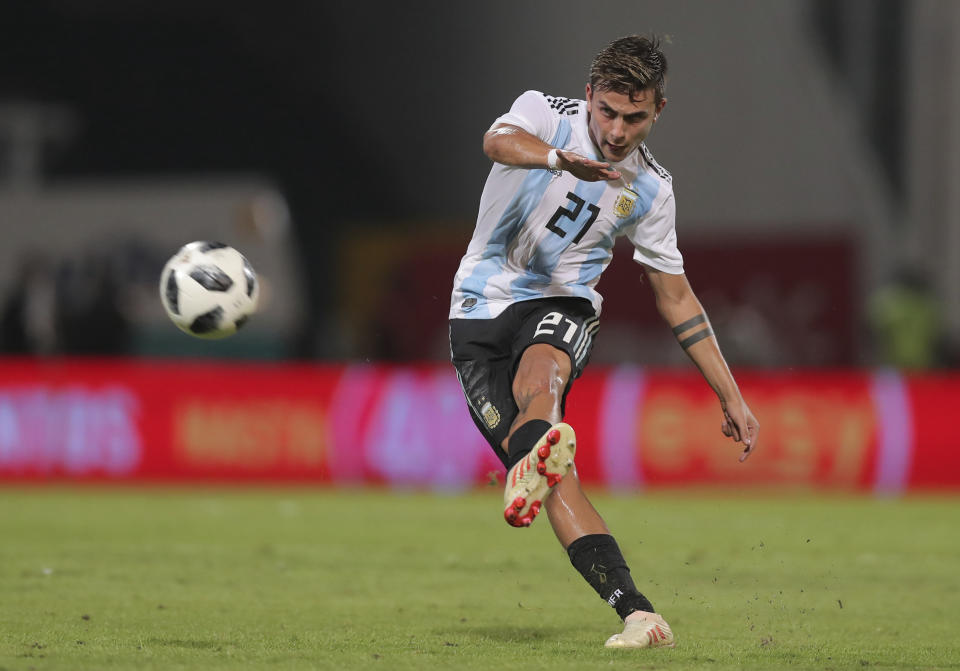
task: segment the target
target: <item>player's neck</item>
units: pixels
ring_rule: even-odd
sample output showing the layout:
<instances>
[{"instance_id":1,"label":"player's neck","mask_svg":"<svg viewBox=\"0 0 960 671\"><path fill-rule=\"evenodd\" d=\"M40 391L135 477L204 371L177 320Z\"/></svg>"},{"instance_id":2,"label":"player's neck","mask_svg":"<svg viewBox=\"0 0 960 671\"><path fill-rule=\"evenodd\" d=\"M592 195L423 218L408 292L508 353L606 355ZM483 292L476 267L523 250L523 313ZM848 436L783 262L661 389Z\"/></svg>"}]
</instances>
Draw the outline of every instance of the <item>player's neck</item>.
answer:
<instances>
[{"instance_id":1,"label":"player's neck","mask_svg":"<svg viewBox=\"0 0 960 671\"><path fill-rule=\"evenodd\" d=\"M587 128L588 136L593 146L597 160L606 160L604 155L597 140L594 136L590 124L591 118L589 110L587 113Z\"/></svg>"}]
</instances>

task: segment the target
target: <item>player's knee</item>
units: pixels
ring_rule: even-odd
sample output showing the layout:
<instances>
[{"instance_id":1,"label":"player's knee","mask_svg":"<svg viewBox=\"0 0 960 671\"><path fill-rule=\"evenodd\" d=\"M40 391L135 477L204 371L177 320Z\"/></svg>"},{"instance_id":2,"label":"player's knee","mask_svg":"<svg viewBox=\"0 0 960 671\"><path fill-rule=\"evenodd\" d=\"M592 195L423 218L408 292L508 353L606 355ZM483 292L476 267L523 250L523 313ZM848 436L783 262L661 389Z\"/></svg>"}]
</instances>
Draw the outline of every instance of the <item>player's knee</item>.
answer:
<instances>
[{"instance_id":1,"label":"player's knee","mask_svg":"<svg viewBox=\"0 0 960 671\"><path fill-rule=\"evenodd\" d=\"M568 355L564 352L548 345L533 345L525 351L518 366L516 380L532 379L540 381L544 384L555 384L555 380L559 379L561 386L565 385L571 371L571 366Z\"/></svg>"},{"instance_id":2,"label":"player's knee","mask_svg":"<svg viewBox=\"0 0 960 671\"><path fill-rule=\"evenodd\" d=\"M514 396L521 408L526 407L533 399L543 396L547 396L559 398L562 388L558 383L560 379L556 376L546 375L540 376L530 376L518 377L514 380L513 389Z\"/></svg>"},{"instance_id":3,"label":"player's knee","mask_svg":"<svg viewBox=\"0 0 960 671\"><path fill-rule=\"evenodd\" d=\"M559 407L570 373L570 363L567 354L548 345L535 345L528 348L521 359L513 383L512 392L519 408L523 412L534 406L544 409L544 403L554 408Z\"/></svg>"}]
</instances>

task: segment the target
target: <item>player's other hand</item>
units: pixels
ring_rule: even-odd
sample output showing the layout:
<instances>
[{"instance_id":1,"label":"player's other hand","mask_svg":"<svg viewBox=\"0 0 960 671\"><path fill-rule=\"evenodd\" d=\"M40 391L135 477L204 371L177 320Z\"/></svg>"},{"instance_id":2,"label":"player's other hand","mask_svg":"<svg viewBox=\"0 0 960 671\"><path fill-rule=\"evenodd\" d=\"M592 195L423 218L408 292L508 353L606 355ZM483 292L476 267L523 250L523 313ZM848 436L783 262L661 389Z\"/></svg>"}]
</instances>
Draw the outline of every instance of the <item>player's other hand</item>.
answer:
<instances>
[{"instance_id":1,"label":"player's other hand","mask_svg":"<svg viewBox=\"0 0 960 671\"><path fill-rule=\"evenodd\" d=\"M759 429L759 424L747 405L742 399L729 403L722 403L723 415L721 430L724 435L744 444L744 449L739 459L740 462L744 462L756 448Z\"/></svg>"},{"instance_id":2,"label":"player's other hand","mask_svg":"<svg viewBox=\"0 0 960 671\"><path fill-rule=\"evenodd\" d=\"M588 158L571 151L557 150L559 166L562 170L569 172L579 179L585 181L609 181L621 178L621 173L611 167L609 163L597 161Z\"/></svg>"}]
</instances>

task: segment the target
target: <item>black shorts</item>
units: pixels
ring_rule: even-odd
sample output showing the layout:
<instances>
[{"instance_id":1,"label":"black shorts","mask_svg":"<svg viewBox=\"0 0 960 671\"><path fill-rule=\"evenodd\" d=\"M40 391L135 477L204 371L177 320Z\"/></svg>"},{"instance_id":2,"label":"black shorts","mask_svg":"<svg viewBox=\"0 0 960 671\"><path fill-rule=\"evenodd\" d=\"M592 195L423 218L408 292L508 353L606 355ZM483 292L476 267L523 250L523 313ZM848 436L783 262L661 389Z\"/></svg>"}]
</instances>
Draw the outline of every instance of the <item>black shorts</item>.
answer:
<instances>
[{"instance_id":1,"label":"black shorts","mask_svg":"<svg viewBox=\"0 0 960 671\"><path fill-rule=\"evenodd\" d=\"M589 358L594 336L599 328L599 321L591 303L587 299L562 297L529 300L514 303L494 319L450 319L451 356L474 422L506 467L507 458L501 446L519 412L512 390L516 370L523 352L532 344L547 343L567 353L571 361L571 374L562 398L561 413L565 412L565 399L573 380L579 377Z\"/></svg>"}]
</instances>

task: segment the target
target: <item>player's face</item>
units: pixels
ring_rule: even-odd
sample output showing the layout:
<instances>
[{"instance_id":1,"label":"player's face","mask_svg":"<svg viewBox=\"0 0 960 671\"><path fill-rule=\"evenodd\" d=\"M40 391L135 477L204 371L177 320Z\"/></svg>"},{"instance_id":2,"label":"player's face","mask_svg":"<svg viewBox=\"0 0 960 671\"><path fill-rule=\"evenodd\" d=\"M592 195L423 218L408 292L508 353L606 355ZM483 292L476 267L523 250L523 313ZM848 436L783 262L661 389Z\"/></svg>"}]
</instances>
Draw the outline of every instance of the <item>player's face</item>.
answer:
<instances>
[{"instance_id":1,"label":"player's face","mask_svg":"<svg viewBox=\"0 0 960 671\"><path fill-rule=\"evenodd\" d=\"M657 106L655 92L651 89L646 89L639 92L632 97L626 94L605 90L593 90L588 83L586 90L589 114L589 129L593 140L607 161L618 162L623 160L647 138L666 103L665 98Z\"/></svg>"}]
</instances>

